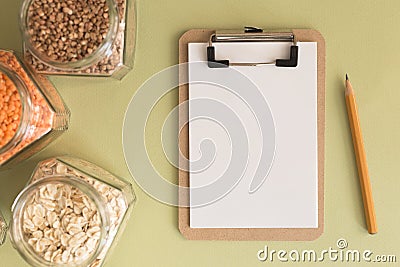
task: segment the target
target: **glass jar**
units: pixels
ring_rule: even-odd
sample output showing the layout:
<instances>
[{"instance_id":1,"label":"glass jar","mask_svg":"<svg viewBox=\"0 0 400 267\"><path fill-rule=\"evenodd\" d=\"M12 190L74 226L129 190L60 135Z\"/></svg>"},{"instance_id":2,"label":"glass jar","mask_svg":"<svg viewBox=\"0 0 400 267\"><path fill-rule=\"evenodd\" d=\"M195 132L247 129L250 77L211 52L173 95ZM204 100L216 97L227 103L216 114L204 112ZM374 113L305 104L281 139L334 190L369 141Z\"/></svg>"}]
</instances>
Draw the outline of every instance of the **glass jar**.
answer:
<instances>
[{"instance_id":1,"label":"glass jar","mask_svg":"<svg viewBox=\"0 0 400 267\"><path fill-rule=\"evenodd\" d=\"M0 167L9 166L14 163L20 162L41 150L60 135L68 128L70 113L68 109L54 87L44 76L38 75L33 72L28 68L19 59L13 51L0 50L0 135L2 141L0 147Z\"/></svg>"},{"instance_id":2,"label":"glass jar","mask_svg":"<svg viewBox=\"0 0 400 267\"><path fill-rule=\"evenodd\" d=\"M104 201L101 196L95 189L84 182L73 177L64 175L45 176L44 179L38 180L27 186L18 196L12 208L13 218L10 229L11 239L13 245L27 262L33 266L51 266L63 264L70 266L88 266L98 257L106 242L108 233L109 223ZM95 214L90 217L82 215L82 211L75 213L74 208L79 209L86 206L90 206L89 211ZM91 230L96 227L95 235L88 237ZM81 239L85 241L76 241Z\"/></svg>"},{"instance_id":3,"label":"glass jar","mask_svg":"<svg viewBox=\"0 0 400 267\"><path fill-rule=\"evenodd\" d=\"M24 47L24 57L34 70L41 74L54 75L106 76L121 79L132 69L135 44L135 12L133 0L97 0L98 5L94 4L96 0L88 1L79 0L69 5L67 1L24 0L20 14L20 25L23 37ZM99 4L105 6L99 10ZM102 40L96 39L101 36Z\"/></svg>"},{"instance_id":4,"label":"glass jar","mask_svg":"<svg viewBox=\"0 0 400 267\"><path fill-rule=\"evenodd\" d=\"M95 267L103 265L105 260L123 231L136 199L131 184L119 178L95 165L83 160L70 157L58 157L42 161L37 166L26 187L15 200L12 209L13 218L10 227L10 234L13 245L27 262L35 266L86 266Z\"/></svg>"}]
</instances>

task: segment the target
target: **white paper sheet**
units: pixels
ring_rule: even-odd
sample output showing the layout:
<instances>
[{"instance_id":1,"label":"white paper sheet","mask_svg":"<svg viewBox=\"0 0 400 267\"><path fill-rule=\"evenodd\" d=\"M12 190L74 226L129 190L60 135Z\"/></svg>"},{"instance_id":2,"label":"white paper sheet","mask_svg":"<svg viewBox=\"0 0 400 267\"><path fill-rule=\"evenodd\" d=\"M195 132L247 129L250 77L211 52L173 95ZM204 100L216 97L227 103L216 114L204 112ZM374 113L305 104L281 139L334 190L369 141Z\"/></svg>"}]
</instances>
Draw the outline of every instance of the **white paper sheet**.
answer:
<instances>
[{"instance_id":1,"label":"white paper sheet","mask_svg":"<svg viewBox=\"0 0 400 267\"><path fill-rule=\"evenodd\" d=\"M240 180L232 190L217 200L210 203L201 203L206 197L204 191L193 189L190 193L190 200L192 205L203 204L197 207L190 207L190 227L195 228L318 228L318 181L317 150L317 42L299 42L299 59L297 68L278 68L273 65L252 67L230 67L230 69L210 69L205 62L207 44L197 43L189 43L189 63L203 61L189 66L189 82L197 82L189 85L189 118L191 122L189 128L190 159L195 162L190 163L190 188L199 188L208 185L211 193L213 183L219 180L228 169L234 153L245 153L248 157L241 180L241 170L237 172L237 177L230 176L233 180ZM232 62L248 62L271 61L277 58L288 58L290 45L286 43L215 43L217 59L228 59ZM269 113L254 114L260 107L254 107L259 99L254 99L250 96L242 97L242 92L247 88L240 88L239 92L234 88L228 89L207 82L208 76L213 83L219 80L228 80L234 84L237 79L236 75L247 77L256 85L264 98L273 117L273 123L261 132L257 118L265 118ZM250 193L249 189L259 164L270 170L265 180L255 192ZM234 140L230 138L232 129L239 131L244 128L247 136L240 145L233 145ZM262 149L271 151L272 144L275 148L273 162L260 162ZM226 114L227 124L231 123L229 117L236 114L235 127L226 127L220 113ZM232 150L232 147L242 147L248 144L248 152ZM212 143L215 147L215 155L211 156L204 154L211 151ZM202 159L208 159L208 164L204 165L200 164ZM216 112L213 106L219 104L223 105ZM201 105L191 103L196 100L204 101ZM262 141L264 135L268 136L267 143ZM206 119L198 118L204 112ZM205 83L198 83L199 79L205 79ZM234 112L228 116L229 108ZM213 114L218 119L212 120Z\"/></svg>"}]
</instances>

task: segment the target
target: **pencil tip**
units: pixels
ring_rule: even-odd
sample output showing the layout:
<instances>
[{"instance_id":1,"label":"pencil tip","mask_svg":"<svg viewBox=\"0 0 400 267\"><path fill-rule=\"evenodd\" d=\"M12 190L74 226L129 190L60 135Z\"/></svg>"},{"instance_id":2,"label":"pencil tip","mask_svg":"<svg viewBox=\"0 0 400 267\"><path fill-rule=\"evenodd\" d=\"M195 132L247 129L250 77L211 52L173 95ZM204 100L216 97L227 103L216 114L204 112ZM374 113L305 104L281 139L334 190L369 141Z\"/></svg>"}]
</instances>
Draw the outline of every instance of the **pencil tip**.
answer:
<instances>
[{"instance_id":1,"label":"pencil tip","mask_svg":"<svg viewBox=\"0 0 400 267\"><path fill-rule=\"evenodd\" d=\"M346 80L350 80L348 78L348 74L346 74Z\"/></svg>"}]
</instances>

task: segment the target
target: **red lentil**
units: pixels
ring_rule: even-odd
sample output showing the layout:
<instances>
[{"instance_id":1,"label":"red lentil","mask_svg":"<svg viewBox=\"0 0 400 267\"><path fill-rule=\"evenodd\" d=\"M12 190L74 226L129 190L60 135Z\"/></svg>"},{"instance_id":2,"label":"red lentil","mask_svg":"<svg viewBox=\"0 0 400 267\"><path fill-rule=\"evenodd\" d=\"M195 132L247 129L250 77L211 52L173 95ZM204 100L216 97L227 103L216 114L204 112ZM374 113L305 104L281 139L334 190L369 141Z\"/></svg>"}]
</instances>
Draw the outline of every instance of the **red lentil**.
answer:
<instances>
[{"instance_id":1,"label":"red lentil","mask_svg":"<svg viewBox=\"0 0 400 267\"><path fill-rule=\"evenodd\" d=\"M19 93L15 85L8 76L0 72L0 148L6 145L13 137L20 123L21 117L21 102Z\"/></svg>"},{"instance_id":2,"label":"red lentil","mask_svg":"<svg viewBox=\"0 0 400 267\"><path fill-rule=\"evenodd\" d=\"M29 96L31 102L30 107L24 107L30 109L29 116L24 117L24 115L19 113L19 119L21 124L25 119L27 126L24 133L19 141L10 149L1 154L0 155L0 166L19 153L26 149L36 141L52 130L52 125L54 117L54 113L50 108L48 103L38 88L14 54L12 52L4 50L0 50L0 65L6 66L16 74L22 82L27 90L28 98ZM37 150L34 146L30 151L25 153L23 158L26 158L42 149L45 146L40 146ZM9 132L8 135L15 134L16 127L12 126L13 132ZM19 100L19 110L23 104L20 100ZM37 79L43 79L40 75ZM14 101L14 107L18 106ZM17 99L16 94L13 100Z\"/></svg>"}]
</instances>

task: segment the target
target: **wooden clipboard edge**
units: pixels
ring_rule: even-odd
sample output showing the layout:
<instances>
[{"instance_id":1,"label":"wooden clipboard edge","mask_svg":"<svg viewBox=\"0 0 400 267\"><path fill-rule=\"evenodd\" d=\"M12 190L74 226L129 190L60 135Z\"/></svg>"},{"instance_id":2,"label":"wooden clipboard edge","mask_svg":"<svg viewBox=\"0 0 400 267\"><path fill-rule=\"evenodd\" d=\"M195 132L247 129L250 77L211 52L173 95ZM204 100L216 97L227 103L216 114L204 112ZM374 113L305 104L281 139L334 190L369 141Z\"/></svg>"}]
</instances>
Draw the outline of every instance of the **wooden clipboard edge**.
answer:
<instances>
[{"instance_id":1,"label":"wooden clipboard edge","mask_svg":"<svg viewBox=\"0 0 400 267\"><path fill-rule=\"evenodd\" d=\"M296 41L313 42L317 42L317 52L318 56L317 61L317 100L318 144L318 228L210 228L204 229L190 228L190 209L185 207L180 207L178 211L178 218L179 229L183 236L190 240L224 240L247 241L252 240L267 241L311 241L316 239L321 236L324 230L324 172L325 166L324 162L325 156L325 88L326 58L325 41L322 35L318 31L311 29L293 29ZM194 29L186 32L182 35L179 41L179 64L184 63L188 61L188 43L193 42L207 42L210 35L215 30L199 29ZM185 125L179 135L179 146L182 154L179 158L179 185L183 187L189 187L189 173L181 169L188 169L187 164L183 157L188 158L189 152L189 138L188 125ZM184 84L179 87L179 104L188 100L188 84ZM188 109L180 106L179 111L179 118L180 122L188 121ZM180 81L187 81L188 69L180 69L179 76ZM188 203L189 196L180 191L179 198L181 203Z\"/></svg>"}]
</instances>

